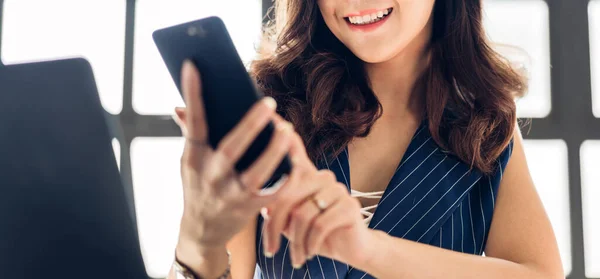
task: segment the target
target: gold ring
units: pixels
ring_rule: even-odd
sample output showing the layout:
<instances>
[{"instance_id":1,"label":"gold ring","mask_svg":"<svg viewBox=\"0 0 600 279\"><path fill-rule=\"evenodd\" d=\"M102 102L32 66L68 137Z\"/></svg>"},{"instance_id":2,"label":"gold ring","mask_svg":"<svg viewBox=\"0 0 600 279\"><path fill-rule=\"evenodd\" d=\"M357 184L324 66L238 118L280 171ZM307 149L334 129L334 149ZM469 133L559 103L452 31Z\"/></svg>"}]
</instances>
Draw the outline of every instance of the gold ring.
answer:
<instances>
[{"instance_id":1,"label":"gold ring","mask_svg":"<svg viewBox=\"0 0 600 279\"><path fill-rule=\"evenodd\" d=\"M318 199L313 195L311 198L311 199L313 202L321 212L325 211L326 210L328 205L327 204L326 202L320 199Z\"/></svg>"}]
</instances>

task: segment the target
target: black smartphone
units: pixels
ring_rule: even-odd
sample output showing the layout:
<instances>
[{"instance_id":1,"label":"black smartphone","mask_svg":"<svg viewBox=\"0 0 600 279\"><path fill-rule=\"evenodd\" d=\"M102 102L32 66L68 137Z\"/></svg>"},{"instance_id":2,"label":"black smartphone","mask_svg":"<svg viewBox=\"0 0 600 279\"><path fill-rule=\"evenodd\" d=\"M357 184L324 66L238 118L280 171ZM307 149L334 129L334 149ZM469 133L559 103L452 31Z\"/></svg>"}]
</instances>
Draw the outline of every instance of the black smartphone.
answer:
<instances>
[{"instance_id":1,"label":"black smartphone","mask_svg":"<svg viewBox=\"0 0 600 279\"><path fill-rule=\"evenodd\" d=\"M215 149L219 142L244 116L251 106L261 99L263 95L256 87L254 82L247 71L222 20L217 17L210 17L185 23L157 30L153 33L154 41L181 95L182 92L180 81L181 70L184 60L189 59L194 63L201 73L202 77L203 97L209 134L210 145ZM243 156L235 165L237 171L241 172L248 168L262 153L268 145L274 130L274 123L270 124L260 133ZM273 174L271 181L276 181L284 174L289 174L291 168L290 157L286 156Z\"/></svg>"}]
</instances>

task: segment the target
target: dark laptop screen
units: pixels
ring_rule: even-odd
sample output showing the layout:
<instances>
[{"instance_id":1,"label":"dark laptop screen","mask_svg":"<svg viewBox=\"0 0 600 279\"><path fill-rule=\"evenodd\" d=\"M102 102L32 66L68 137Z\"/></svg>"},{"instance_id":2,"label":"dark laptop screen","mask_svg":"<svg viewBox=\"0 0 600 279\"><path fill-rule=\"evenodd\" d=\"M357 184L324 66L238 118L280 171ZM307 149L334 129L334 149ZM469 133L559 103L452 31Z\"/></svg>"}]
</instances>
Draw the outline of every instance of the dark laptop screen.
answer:
<instances>
[{"instance_id":1,"label":"dark laptop screen","mask_svg":"<svg viewBox=\"0 0 600 279\"><path fill-rule=\"evenodd\" d=\"M0 278L146 278L137 237L127 204L111 144L111 139L99 99L91 68L84 59L67 60L0 67Z\"/></svg>"}]
</instances>

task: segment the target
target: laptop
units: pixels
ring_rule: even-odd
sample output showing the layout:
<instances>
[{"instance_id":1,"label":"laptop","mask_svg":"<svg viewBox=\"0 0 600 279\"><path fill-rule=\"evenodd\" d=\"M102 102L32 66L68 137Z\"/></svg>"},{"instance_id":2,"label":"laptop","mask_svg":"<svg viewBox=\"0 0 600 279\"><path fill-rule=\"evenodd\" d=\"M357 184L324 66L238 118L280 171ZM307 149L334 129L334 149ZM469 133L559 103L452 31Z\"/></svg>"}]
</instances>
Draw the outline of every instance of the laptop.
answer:
<instances>
[{"instance_id":1,"label":"laptop","mask_svg":"<svg viewBox=\"0 0 600 279\"><path fill-rule=\"evenodd\" d=\"M100 102L90 63L83 59L77 58L56 61L0 66L0 278L148 278L141 255L137 233L127 201L112 147L106 118Z\"/></svg>"}]
</instances>

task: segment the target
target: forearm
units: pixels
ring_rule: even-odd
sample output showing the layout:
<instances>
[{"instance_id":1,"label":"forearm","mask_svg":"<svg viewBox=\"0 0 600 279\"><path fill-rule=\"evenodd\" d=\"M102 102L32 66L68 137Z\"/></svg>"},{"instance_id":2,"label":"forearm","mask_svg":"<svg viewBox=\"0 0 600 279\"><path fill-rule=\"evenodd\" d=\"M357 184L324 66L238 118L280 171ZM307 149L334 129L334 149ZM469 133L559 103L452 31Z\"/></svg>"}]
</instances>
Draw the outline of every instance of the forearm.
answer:
<instances>
[{"instance_id":1,"label":"forearm","mask_svg":"<svg viewBox=\"0 0 600 279\"><path fill-rule=\"evenodd\" d=\"M372 239L377 251L369 261L355 267L368 273L377 278L429 278L433 279L444 278L488 278L492 279L497 278L513 278L542 279L553 278L534 266L500 259L456 252L406 240L390 236L380 231L373 231Z\"/></svg>"}]
</instances>

